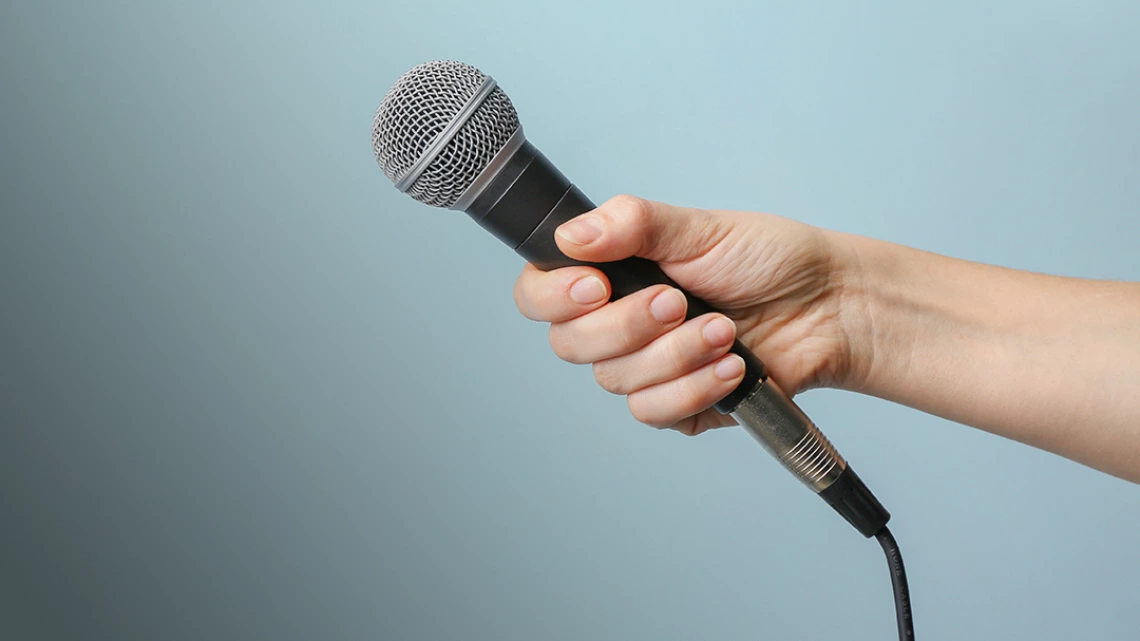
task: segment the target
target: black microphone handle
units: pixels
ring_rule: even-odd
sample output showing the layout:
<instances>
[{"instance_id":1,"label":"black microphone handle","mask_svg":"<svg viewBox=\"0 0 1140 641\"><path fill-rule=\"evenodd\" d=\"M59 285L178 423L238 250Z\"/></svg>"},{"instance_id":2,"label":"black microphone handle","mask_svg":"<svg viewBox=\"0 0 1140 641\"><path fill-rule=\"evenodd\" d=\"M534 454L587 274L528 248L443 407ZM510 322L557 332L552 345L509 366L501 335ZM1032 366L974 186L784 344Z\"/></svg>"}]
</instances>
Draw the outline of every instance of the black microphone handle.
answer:
<instances>
[{"instance_id":1,"label":"black microphone handle","mask_svg":"<svg viewBox=\"0 0 1140 641\"><path fill-rule=\"evenodd\" d=\"M665 274L656 263L636 256L610 263L585 263L565 256L557 246L554 232L558 226L596 206L528 141L510 150L509 158L496 159L477 183L480 192L465 209L467 214L539 269L548 270L575 265L587 265L601 270L610 281L613 300L653 285L664 284L681 290L688 302L687 319L715 311L711 305L686 291ZM731 414L784 466L830 504L866 537L874 536L891 517L810 419L767 377L762 361L737 339L730 350L745 360L745 378L732 392L713 405L720 413Z\"/></svg>"},{"instance_id":2,"label":"black microphone handle","mask_svg":"<svg viewBox=\"0 0 1140 641\"><path fill-rule=\"evenodd\" d=\"M554 231L558 226L579 215L594 209L595 205L529 142L524 142L466 211L478 222L510 246L530 263L545 271L573 265L589 265L602 271L610 281L612 292L611 299L615 300L652 285L665 284L678 289L687 299L687 320L714 311L712 306L686 291L666 275L656 263L636 256L611 263L585 263L568 257L556 246ZM742 381L733 392L714 405L723 414L731 413L766 375L763 362L737 339L730 350L744 359L745 373Z\"/></svg>"}]
</instances>

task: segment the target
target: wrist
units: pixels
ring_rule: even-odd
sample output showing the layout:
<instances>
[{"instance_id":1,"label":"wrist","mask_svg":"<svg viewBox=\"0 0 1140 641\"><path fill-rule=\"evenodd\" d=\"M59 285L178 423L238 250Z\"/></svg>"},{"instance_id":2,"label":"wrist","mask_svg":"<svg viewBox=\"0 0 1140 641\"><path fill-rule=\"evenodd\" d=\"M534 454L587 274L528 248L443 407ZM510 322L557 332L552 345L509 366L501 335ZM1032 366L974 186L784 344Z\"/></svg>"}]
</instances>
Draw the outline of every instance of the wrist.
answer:
<instances>
[{"instance_id":1,"label":"wrist","mask_svg":"<svg viewBox=\"0 0 1140 641\"><path fill-rule=\"evenodd\" d=\"M1133 361L1140 348L1134 319L1140 316L1140 286L1129 283L1069 279L960 260L867 238L831 232L838 323L846 338L846 366L838 372L834 386L879 397L1056 453L1130 480L1140 480L1140 446L1134 434L1140 411L1130 400L1140 379Z\"/></svg>"},{"instance_id":2,"label":"wrist","mask_svg":"<svg viewBox=\"0 0 1140 641\"><path fill-rule=\"evenodd\" d=\"M835 388L883 397L890 396L891 381L907 371L921 330L917 310L925 305L916 297L921 291L910 286L913 272L925 269L918 264L929 258L925 253L878 240L837 232L828 232L834 255L836 290L839 300L837 321L845 338L845 353L842 358L843 366L837 373Z\"/></svg>"},{"instance_id":3,"label":"wrist","mask_svg":"<svg viewBox=\"0 0 1140 641\"><path fill-rule=\"evenodd\" d=\"M840 321L848 338L849 366L839 386L843 389L887 399L943 415L953 413L945 404L954 400L948 390L963 383L955 373L963 363L984 364L1010 349L1027 330L1019 311L1020 289L1009 286L1012 272L865 237L840 234L836 244L841 255L842 297ZM991 369L1013 370L1016 359L991 364Z\"/></svg>"}]
</instances>

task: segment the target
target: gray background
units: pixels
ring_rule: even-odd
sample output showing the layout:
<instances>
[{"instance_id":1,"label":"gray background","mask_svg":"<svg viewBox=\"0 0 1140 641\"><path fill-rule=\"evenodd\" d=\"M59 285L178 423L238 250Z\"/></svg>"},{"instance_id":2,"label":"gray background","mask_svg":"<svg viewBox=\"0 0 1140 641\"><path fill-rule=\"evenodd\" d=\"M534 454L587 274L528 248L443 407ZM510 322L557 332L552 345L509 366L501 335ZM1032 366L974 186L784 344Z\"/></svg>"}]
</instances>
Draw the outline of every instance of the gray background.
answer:
<instances>
[{"instance_id":1,"label":"gray background","mask_svg":"<svg viewBox=\"0 0 1140 641\"><path fill-rule=\"evenodd\" d=\"M691 439L638 426L589 374L549 354L544 327L518 317L509 291L522 262L460 214L422 207L395 191L374 165L368 142L372 111L396 76L433 57L466 60L496 76L515 101L531 138L596 200L624 191L681 204L771 211L820 225L1007 266L1086 277L1140 279L1140 51L1136 2L815 3L601 2L554 7L532 2L4 2L0 21L0 639L299 639L486 640L894 638L884 558L735 429ZM1050 455L882 401L834 391L813 391L799 398L889 507L910 569L919 633L924 639L1127 639L1139 629L1140 495L1136 487Z\"/></svg>"}]
</instances>

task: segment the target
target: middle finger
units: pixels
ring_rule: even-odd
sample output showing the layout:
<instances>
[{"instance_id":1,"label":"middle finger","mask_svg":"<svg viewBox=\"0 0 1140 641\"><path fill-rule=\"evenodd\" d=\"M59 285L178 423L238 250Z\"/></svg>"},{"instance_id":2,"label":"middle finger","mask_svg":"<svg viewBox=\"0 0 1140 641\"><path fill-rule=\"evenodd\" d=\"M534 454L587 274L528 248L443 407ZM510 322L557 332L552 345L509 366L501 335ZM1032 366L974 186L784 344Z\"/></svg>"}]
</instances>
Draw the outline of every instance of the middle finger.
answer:
<instances>
[{"instance_id":1,"label":"middle finger","mask_svg":"<svg viewBox=\"0 0 1140 641\"><path fill-rule=\"evenodd\" d=\"M681 323L684 319L688 303L680 290L664 285L658 285L639 291L579 317L560 323L552 323L550 331L550 342L556 354L564 360L581 364L611 358L635 351Z\"/></svg>"}]
</instances>

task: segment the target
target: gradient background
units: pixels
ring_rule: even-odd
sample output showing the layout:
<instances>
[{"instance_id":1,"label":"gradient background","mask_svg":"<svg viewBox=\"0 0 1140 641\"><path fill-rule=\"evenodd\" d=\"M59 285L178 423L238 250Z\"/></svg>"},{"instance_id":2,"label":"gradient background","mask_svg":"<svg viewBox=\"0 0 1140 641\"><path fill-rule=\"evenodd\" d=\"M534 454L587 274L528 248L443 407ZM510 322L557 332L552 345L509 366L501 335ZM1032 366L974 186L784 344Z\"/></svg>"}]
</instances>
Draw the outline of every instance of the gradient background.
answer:
<instances>
[{"instance_id":1,"label":"gradient background","mask_svg":"<svg viewBox=\"0 0 1140 641\"><path fill-rule=\"evenodd\" d=\"M435 57L467 60L497 77L517 105L531 139L598 201L622 191L682 204L762 210L974 260L1073 276L1140 280L1140 9L1135 2L958 2L922 9L913 3L599 2L556 8L533 2L5 2L0 19L0 639L368 640L889 639L895 635L887 572L879 547L860 538L737 429L690 439L640 426L580 368L550 354L543 327L517 315L510 290L522 262L461 214L423 207L395 191L375 166L368 143L372 113L386 89L407 67ZM889 507L909 566L918 630L923 639L1130 639L1140 627L1140 492L1137 487L1044 453L879 400L817 390L799 399Z\"/></svg>"}]
</instances>

